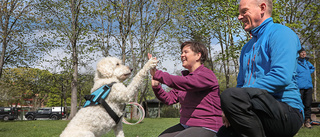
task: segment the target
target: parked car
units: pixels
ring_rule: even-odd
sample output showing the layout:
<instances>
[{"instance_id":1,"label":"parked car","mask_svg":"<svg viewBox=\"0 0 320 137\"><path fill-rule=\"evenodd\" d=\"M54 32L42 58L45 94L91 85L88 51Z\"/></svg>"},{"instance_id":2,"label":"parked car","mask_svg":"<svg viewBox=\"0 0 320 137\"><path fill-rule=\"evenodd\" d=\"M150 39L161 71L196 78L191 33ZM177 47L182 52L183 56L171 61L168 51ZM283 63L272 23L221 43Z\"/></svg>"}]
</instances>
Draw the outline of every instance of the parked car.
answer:
<instances>
[{"instance_id":1,"label":"parked car","mask_svg":"<svg viewBox=\"0 0 320 137\"><path fill-rule=\"evenodd\" d=\"M18 117L18 111L16 107L0 107L0 119L5 121L17 119Z\"/></svg>"},{"instance_id":2,"label":"parked car","mask_svg":"<svg viewBox=\"0 0 320 137\"><path fill-rule=\"evenodd\" d=\"M66 117L65 108L66 107L51 107L53 113L54 112L59 112L60 115L61 113L62 118L65 118Z\"/></svg>"},{"instance_id":3,"label":"parked car","mask_svg":"<svg viewBox=\"0 0 320 137\"><path fill-rule=\"evenodd\" d=\"M58 120L63 118L64 117L64 113L62 113L58 111L52 111L52 108L41 108L36 111L32 111L28 112L25 114L25 118L28 120L37 120L37 118L49 118L53 120Z\"/></svg>"}]
</instances>

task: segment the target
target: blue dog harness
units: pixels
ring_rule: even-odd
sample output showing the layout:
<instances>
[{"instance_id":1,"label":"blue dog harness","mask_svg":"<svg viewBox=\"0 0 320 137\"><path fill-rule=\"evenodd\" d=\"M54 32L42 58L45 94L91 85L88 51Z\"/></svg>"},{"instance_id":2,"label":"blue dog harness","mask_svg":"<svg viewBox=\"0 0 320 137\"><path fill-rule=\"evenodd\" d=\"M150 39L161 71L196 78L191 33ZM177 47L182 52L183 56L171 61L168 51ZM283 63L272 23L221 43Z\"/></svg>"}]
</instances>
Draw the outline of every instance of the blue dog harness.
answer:
<instances>
[{"instance_id":1,"label":"blue dog harness","mask_svg":"<svg viewBox=\"0 0 320 137\"><path fill-rule=\"evenodd\" d=\"M122 116L120 117L114 112L106 102L105 99L109 94L109 93L111 90L112 85L116 83L117 82L113 82L113 83L108 84L101 87L95 91L90 95L85 95L86 102L85 103L83 107L94 106L101 104L116 123L117 125L120 120Z\"/></svg>"}]
</instances>

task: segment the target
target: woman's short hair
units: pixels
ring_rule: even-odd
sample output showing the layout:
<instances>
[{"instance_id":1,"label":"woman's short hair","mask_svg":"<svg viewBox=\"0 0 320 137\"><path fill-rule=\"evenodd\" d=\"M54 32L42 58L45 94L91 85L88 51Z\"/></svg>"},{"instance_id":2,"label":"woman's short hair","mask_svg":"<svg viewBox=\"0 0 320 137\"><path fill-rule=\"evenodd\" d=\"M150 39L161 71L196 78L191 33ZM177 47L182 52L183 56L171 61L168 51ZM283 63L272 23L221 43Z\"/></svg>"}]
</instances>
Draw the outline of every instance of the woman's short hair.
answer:
<instances>
[{"instance_id":1,"label":"woman's short hair","mask_svg":"<svg viewBox=\"0 0 320 137\"><path fill-rule=\"evenodd\" d=\"M197 53L201 53L201 59L200 57L201 63L202 64L207 60L208 56L208 51L205 45L199 42L189 41L185 41L187 42L182 43L180 47L181 51L182 51L185 46L190 46L190 48L193 52Z\"/></svg>"}]
</instances>

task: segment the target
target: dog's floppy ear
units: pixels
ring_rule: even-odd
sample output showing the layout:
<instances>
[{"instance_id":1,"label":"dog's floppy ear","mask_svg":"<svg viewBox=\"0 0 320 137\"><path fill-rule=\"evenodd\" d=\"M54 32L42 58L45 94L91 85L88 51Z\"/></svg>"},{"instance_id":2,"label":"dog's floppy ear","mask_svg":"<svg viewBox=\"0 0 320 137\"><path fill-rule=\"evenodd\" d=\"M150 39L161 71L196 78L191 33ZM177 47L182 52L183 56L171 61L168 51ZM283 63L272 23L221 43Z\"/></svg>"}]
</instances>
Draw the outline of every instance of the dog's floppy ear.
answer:
<instances>
[{"instance_id":1,"label":"dog's floppy ear","mask_svg":"<svg viewBox=\"0 0 320 137\"><path fill-rule=\"evenodd\" d=\"M108 57L101 59L97 64L97 72L99 73L101 77L107 78L112 77L113 73L113 70L115 66L111 58L109 57Z\"/></svg>"}]
</instances>

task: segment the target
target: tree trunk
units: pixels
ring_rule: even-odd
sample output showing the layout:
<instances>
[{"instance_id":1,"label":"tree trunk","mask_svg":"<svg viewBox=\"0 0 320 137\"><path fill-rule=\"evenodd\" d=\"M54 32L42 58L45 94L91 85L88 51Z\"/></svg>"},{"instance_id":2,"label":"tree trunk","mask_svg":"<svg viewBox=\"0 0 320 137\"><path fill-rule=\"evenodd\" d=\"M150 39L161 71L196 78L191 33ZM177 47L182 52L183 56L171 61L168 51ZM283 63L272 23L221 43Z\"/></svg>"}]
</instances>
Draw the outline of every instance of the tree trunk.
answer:
<instances>
[{"instance_id":1,"label":"tree trunk","mask_svg":"<svg viewBox=\"0 0 320 137\"><path fill-rule=\"evenodd\" d=\"M148 106L147 100L145 96L143 99L144 99L145 105L145 116L150 117L149 115Z\"/></svg>"},{"instance_id":2,"label":"tree trunk","mask_svg":"<svg viewBox=\"0 0 320 137\"><path fill-rule=\"evenodd\" d=\"M0 61L0 77L1 79L4 64L4 60L6 51L7 43L6 45L6 40L4 37L2 45L2 49Z\"/></svg>"},{"instance_id":3,"label":"tree trunk","mask_svg":"<svg viewBox=\"0 0 320 137\"><path fill-rule=\"evenodd\" d=\"M80 107L82 103L82 97L83 99L82 95L81 88L81 83L80 81L79 88L79 101L78 106Z\"/></svg>"},{"instance_id":4,"label":"tree trunk","mask_svg":"<svg viewBox=\"0 0 320 137\"><path fill-rule=\"evenodd\" d=\"M77 112L77 88L78 72L77 56L76 53L77 55L76 48L76 43L74 43L73 46L73 71L74 69L73 76L71 86L71 111L69 119L72 119L75 115Z\"/></svg>"},{"instance_id":5,"label":"tree trunk","mask_svg":"<svg viewBox=\"0 0 320 137\"><path fill-rule=\"evenodd\" d=\"M211 50L212 51L211 49L210 42L207 42L208 48L208 61L209 65L208 63L210 69L213 71L214 71L214 67L213 60L211 54L212 54ZM210 41L210 40L209 39L209 41Z\"/></svg>"},{"instance_id":6,"label":"tree trunk","mask_svg":"<svg viewBox=\"0 0 320 137\"><path fill-rule=\"evenodd\" d=\"M314 97L313 101L315 101L316 103L317 99L317 68L316 70L317 66L316 68L317 60L316 62L317 55L316 57L317 54L316 53L317 49L316 51L314 46L313 50L314 52L314 64L315 70L313 74L314 74L314 88L313 86L314 93Z\"/></svg>"},{"instance_id":7,"label":"tree trunk","mask_svg":"<svg viewBox=\"0 0 320 137\"><path fill-rule=\"evenodd\" d=\"M78 29L78 21L79 11L81 0L77 4L77 0L71 0L71 4L72 20L72 32L71 41L70 39L72 46L72 52L73 74L71 86L71 110L70 117L67 119L72 119L75 115L77 112L77 93L78 75L78 62L77 47Z\"/></svg>"},{"instance_id":8,"label":"tree trunk","mask_svg":"<svg viewBox=\"0 0 320 137\"><path fill-rule=\"evenodd\" d=\"M221 48L222 56L223 56L222 59L223 67L226 80L226 89L229 88L229 76L227 72L228 67L227 69L228 62L227 64L228 61L227 58L228 58L226 54L225 56L225 50L227 53L227 49L224 49L223 45L223 41L221 36L219 33L219 38L220 36L219 40Z\"/></svg>"},{"instance_id":9,"label":"tree trunk","mask_svg":"<svg viewBox=\"0 0 320 137\"><path fill-rule=\"evenodd\" d=\"M5 63L5 59L6 49L8 45L7 46L8 42L7 40L8 34L8 29L7 31L8 27L9 21L6 20L4 26L0 26L5 28L1 28L3 29L2 42L2 49L1 53L0 66L0 77L1 79L4 63Z\"/></svg>"},{"instance_id":10,"label":"tree trunk","mask_svg":"<svg viewBox=\"0 0 320 137\"><path fill-rule=\"evenodd\" d=\"M162 117L160 116L161 112L161 105L160 104L161 102L159 100L158 107L158 118Z\"/></svg>"}]
</instances>

